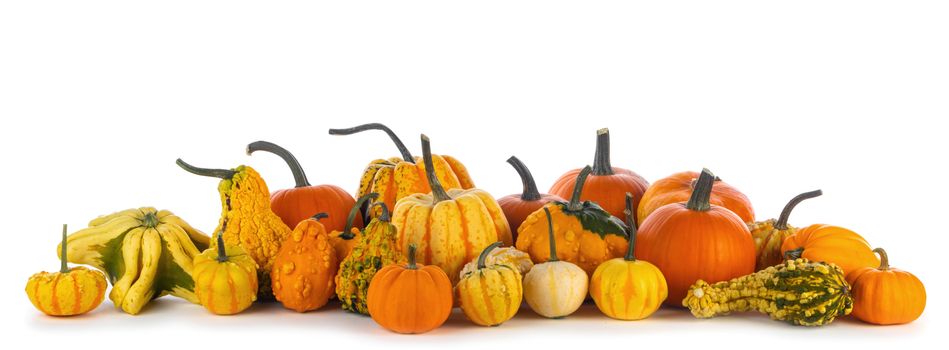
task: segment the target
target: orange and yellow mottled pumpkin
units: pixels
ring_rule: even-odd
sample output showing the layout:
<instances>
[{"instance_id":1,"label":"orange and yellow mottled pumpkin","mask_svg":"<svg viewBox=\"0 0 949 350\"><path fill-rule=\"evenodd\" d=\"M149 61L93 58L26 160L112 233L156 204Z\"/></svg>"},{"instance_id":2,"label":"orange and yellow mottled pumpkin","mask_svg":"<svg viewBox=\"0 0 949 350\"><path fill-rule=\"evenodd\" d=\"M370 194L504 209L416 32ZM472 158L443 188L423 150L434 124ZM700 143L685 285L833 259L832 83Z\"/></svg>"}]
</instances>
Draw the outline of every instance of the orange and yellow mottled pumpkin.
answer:
<instances>
[{"instance_id":1,"label":"orange and yellow mottled pumpkin","mask_svg":"<svg viewBox=\"0 0 949 350\"><path fill-rule=\"evenodd\" d=\"M26 292L33 305L40 311L51 316L70 316L83 314L96 308L103 300L106 289L106 280L103 273L83 267L68 268L67 263L67 241L66 236L67 226L63 225L61 249L61 266L60 271L55 273L41 272L30 277L27 283Z\"/></svg>"}]
</instances>

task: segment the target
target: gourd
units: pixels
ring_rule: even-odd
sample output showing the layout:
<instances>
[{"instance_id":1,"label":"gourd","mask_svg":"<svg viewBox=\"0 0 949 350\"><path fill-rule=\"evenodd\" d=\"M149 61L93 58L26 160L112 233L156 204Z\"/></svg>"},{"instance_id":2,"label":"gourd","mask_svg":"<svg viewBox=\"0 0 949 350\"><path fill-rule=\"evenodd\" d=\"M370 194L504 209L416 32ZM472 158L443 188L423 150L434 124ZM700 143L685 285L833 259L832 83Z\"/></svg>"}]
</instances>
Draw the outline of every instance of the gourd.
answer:
<instances>
[{"instance_id":1,"label":"gourd","mask_svg":"<svg viewBox=\"0 0 949 350\"><path fill-rule=\"evenodd\" d=\"M260 284L258 291L262 300L273 300L270 275L275 257L281 245L292 231L271 209L267 185L260 175L251 167L241 165L234 169L211 169L195 167L179 159L175 162L183 169L195 175L220 178L221 180L218 186L222 207L222 212L216 232L221 232L224 240L228 244L241 246L259 266L257 279Z\"/></svg>"},{"instance_id":2,"label":"gourd","mask_svg":"<svg viewBox=\"0 0 949 350\"><path fill-rule=\"evenodd\" d=\"M248 308L257 298L258 291L257 270L258 264L240 246L232 245L225 243L220 232L216 236L216 244L194 258L195 293L201 304L209 311L218 315L229 315L238 313Z\"/></svg>"},{"instance_id":3,"label":"gourd","mask_svg":"<svg viewBox=\"0 0 949 350\"><path fill-rule=\"evenodd\" d=\"M726 281L710 284L702 280L697 281L690 289L682 303L696 318L708 318L725 315L734 312L756 311L767 314L773 319L804 326L819 326L831 323L838 317L850 314L853 308L853 300L842 270L834 265L821 262L810 262L806 259L794 259L752 274Z\"/></svg>"},{"instance_id":4,"label":"gourd","mask_svg":"<svg viewBox=\"0 0 949 350\"><path fill-rule=\"evenodd\" d=\"M749 274L755 271L755 246L748 228L742 219L727 208L711 204L710 200L715 176L708 169L704 169L688 202L669 204L660 208L647 217L639 228L635 254L641 259L651 262L661 270L668 284L669 294L666 304L673 306L679 305L686 292L695 281L700 279L713 283Z\"/></svg>"},{"instance_id":5,"label":"gourd","mask_svg":"<svg viewBox=\"0 0 949 350\"><path fill-rule=\"evenodd\" d=\"M765 221L760 221L749 224L749 229L755 242L757 254L756 265L756 272L774 265L779 264L784 261L784 255L781 247L785 239L789 236L797 232L797 228L788 224L788 220L791 212L799 203L807 199L814 198L823 194L821 190L814 191L803 193L791 199L783 209L778 219L769 219Z\"/></svg>"},{"instance_id":6,"label":"gourd","mask_svg":"<svg viewBox=\"0 0 949 350\"><path fill-rule=\"evenodd\" d=\"M795 234L789 236L784 240L781 249L785 256L790 259L803 258L813 261L820 261L837 264L848 276L851 272L865 267L872 268L880 265L880 261L876 256L868 242L860 235L848 229L836 226L820 224L815 224L798 230Z\"/></svg>"},{"instance_id":7,"label":"gourd","mask_svg":"<svg viewBox=\"0 0 949 350\"><path fill-rule=\"evenodd\" d=\"M295 188L275 190L270 197L271 210L279 217L288 228L295 228L299 222L309 219L314 213L328 213L328 218L321 223L329 230L342 230L347 223L343 220L355 202L354 198L342 188L334 185L320 185L314 186L310 184L302 167L296 158L289 151L282 147L266 141L257 141L247 145L246 152L250 156L253 152L261 151L277 155L287 163L295 180ZM351 226L362 227L363 223L362 216L355 218Z\"/></svg>"},{"instance_id":8,"label":"gourd","mask_svg":"<svg viewBox=\"0 0 949 350\"><path fill-rule=\"evenodd\" d=\"M388 208L394 210L397 202L403 198L416 193L427 193L432 191L426 176L425 164L420 162L422 158L414 157L394 132L383 124L375 123L370 123L346 129L329 129L329 135L349 135L370 130L377 130L385 132L399 150L401 157L393 157L385 159L378 159L371 161L362 174L356 196L360 197L370 193L378 193L379 197L361 208L365 217L376 217L381 214L378 208L371 206L380 201L385 203ZM444 189L471 189L475 186L465 166L455 158L447 155L432 155L432 161L437 179ZM370 212L369 207L377 208Z\"/></svg>"},{"instance_id":9,"label":"gourd","mask_svg":"<svg viewBox=\"0 0 949 350\"><path fill-rule=\"evenodd\" d=\"M485 261L491 251L500 246L501 242L495 242L483 250L476 261L477 266L475 270L463 275L456 287L459 304L468 319L479 326L496 326L514 317L521 305L523 295L522 278L520 273L515 267L505 264L487 265Z\"/></svg>"},{"instance_id":10,"label":"gourd","mask_svg":"<svg viewBox=\"0 0 949 350\"><path fill-rule=\"evenodd\" d=\"M923 313L926 303L926 292L923 284L913 273L890 267L886 252L881 248L877 248L873 251L880 255L881 262L879 268L861 268L848 274L848 278L852 283L852 292L854 300L853 316L865 322L880 325L888 325L909 323L915 320Z\"/></svg>"},{"instance_id":11,"label":"gourd","mask_svg":"<svg viewBox=\"0 0 949 350\"><path fill-rule=\"evenodd\" d=\"M448 319L453 305L451 284L447 275L438 266L416 264L416 245L408 246L407 265L391 264L384 267L375 274L369 286L367 304L371 318L382 327L394 332L409 334L425 333L439 327Z\"/></svg>"},{"instance_id":12,"label":"gourd","mask_svg":"<svg viewBox=\"0 0 949 350\"><path fill-rule=\"evenodd\" d=\"M514 267L522 276L531 270L534 265L529 254L512 247L499 247L490 250L485 258L485 264L489 266L503 264ZM463 276L478 269L478 261L475 260L465 264L459 275Z\"/></svg>"},{"instance_id":13,"label":"gourd","mask_svg":"<svg viewBox=\"0 0 949 350\"><path fill-rule=\"evenodd\" d=\"M59 272L49 273L44 271L33 275L29 278L25 290L32 304L40 311L51 316L70 316L84 314L98 307L103 300L106 289L106 281L104 276L100 271L91 270L81 266L69 268L66 259L61 258L61 267ZM61 252L61 257L67 256L67 225L64 224L62 229Z\"/></svg>"},{"instance_id":14,"label":"gourd","mask_svg":"<svg viewBox=\"0 0 949 350\"><path fill-rule=\"evenodd\" d=\"M318 309L325 305L331 297L335 296L335 279L339 266L335 251L330 244L326 229L320 220L327 218L327 213L319 213L308 219L300 222L282 245L274 261L274 268L272 272L274 297L286 308L299 312L305 312Z\"/></svg>"},{"instance_id":15,"label":"gourd","mask_svg":"<svg viewBox=\"0 0 949 350\"><path fill-rule=\"evenodd\" d=\"M637 232L637 228L634 218L633 196L627 193L626 201L627 205L626 216L629 229L629 245L625 258L614 258L599 265L592 276L590 284L590 294L599 310L606 315L612 318L622 320L638 320L646 318L653 314L668 297L668 288L663 274L657 267L646 261L636 259L634 252Z\"/></svg>"},{"instance_id":16,"label":"gourd","mask_svg":"<svg viewBox=\"0 0 949 350\"><path fill-rule=\"evenodd\" d=\"M60 258L76 264L90 265L105 273L112 286L109 296L114 305L129 314L138 314L148 302L169 293L197 304L198 300L194 293L193 258L209 245L209 237L169 211L144 207L120 211L94 219L89 223L89 227L70 234L67 238L68 248ZM62 252L62 245L56 251Z\"/></svg>"},{"instance_id":17,"label":"gourd","mask_svg":"<svg viewBox=\"0 0 949 350\"><path fill-rule=\"evenodd\" d=\"M498 199L498 203L507 218L513 236L512 239L516 241L518 228L528 215L538 210L546 204L552 201L563 201L564 199L555 195L539 193L537 186L531 173L524 163L520 161L517 157L513 156L506 161L514 167L521 179L523 187L522 193L508 195Z\"/></svg>"},{"instance_id":18,"label":"gourd","mask_svg":"<svg viewBox=\"0 0 949 350\"><path fill-rule=\"evenodd\" d=\"M488 192L475 188L467 190L455 189L445 191L434 171L430 142L427 136L422 135L423 158L426 165L426 173L432 190L430 194L417 193L401 199L395 207L392 222L398 228L399 245L403 251L411 244L418 245L419 255L418 259L425 264L435 265L443 269L455 283L464 264L476 258L478 253L493 242L499 241L508 246L512 244L511 232L506 218L495 200Z\"/></svg>"},{"instance_id":19,"label":"gourd","mask_svg":"<svg viewBox=\"0 0 949 350\"><path fill-rule=\"evenodd\" d=\"M370 283L378 270L385 266L402 262L403 256L398 245L396 227L390 223L390 213L384 202L378 202L374 205L381 207L381 214L369 222L351 253L341 263L336 279L336 294L343 309L352 312L368 315L367 296Z\"/></svg>"},{"instance_id":20,"label":"gourd","mask_svg":"<svg viewBox=\"0 0 949 350\"><path fill-rule=\"evenodd\" d=\"M698 172L687 171L674 174L653 183L645 192L638 208L638 223L642 224L643 220L653 212L664 205L688 201L696 182L700 175ZM754 222L755 218L752 205L748 197L734 187L716 177L714 183L710 200L711 204L724 207L735 213L746 223Z\"/></svg>"},{"instance_id":21,"label":"gourd","mask_svg":"<svg viewBox=\"0 0 949 350\"><path fill-rule=\"evenodd\" d=\"M602 208L617 218L624 218L624 193L632 193L634 197L634 206L638 207L649 184L643 177L633 171L611 165L609 130L605 128L597 131L597 141L595 157L590 178L586 182L582 189L581 200L595 202ZM566 173L556 180L548 193L565 198L570 197L574 192L581 169L575 169Z\"/></svg>"},{"instance_id":22,"label":"gourd","mask_svg":"<svg viewBox=\"0 0 949 350\"><path fill-rule=\"evenodd\" d=\"M586 180L592 169L587 165L577 178L577 184L569 202L554 201L542 207L548 209L552 214L556 243L559 248L558 259L578 265L589 275L593 273L598 265L608 260L624 256L627 246L626 225L619 219L603 209L593 202L580 200L580 194ZM539 209L529 216L520 227L516 248L529 254L534 263L541 263L548 260L549 246L545 211Z\"/></svg>"},{"instance_id":23,"label":"gourd","mask_svg":"<svg viewBox=\"0 0 949 350\"><path fill-rule=\"evenodd\" d=\"M558 259L557 241L554 237L554 226L550 208L546 206L542 209L547 218L549 251L547 262L537 264L523 277L523 288L524 298L535 313L548 318L558 318L565 317L575 312L587 297L589 282L588 275L578 265Z\"/></svg>"},{"instance_id":24,"label":"gourd","mask_svg":"<svg viewBox=\"0 0 949 350\"><path fill-rule=\"evenodd\" d=\"M337 258L341 261L345 260L347 256L349 256L356 245L360 240L362 233L360 229L354 226L355 219L361 215L360 209L365 203L369 203L379 195L375 193L370 193L360 197L352 207L348 215L344 228L340 231L333 230L329 235L329 240L336 252Z\"/></svg>"}]
</instances>

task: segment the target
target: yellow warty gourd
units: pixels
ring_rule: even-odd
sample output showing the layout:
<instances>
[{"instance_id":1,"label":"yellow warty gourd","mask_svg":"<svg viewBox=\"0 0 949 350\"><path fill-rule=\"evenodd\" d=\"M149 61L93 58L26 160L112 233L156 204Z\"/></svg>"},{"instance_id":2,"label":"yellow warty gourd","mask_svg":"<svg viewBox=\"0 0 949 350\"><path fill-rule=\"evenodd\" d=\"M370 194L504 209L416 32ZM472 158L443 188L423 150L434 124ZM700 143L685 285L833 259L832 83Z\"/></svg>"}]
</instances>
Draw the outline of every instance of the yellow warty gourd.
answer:
<instances>
[{"instance_id":1,"label":"yellow warty gourd","mask_svg":"<svg viewBox=\"0 0 949 350\"><path fill-rule=\"evenodd\" d=\"M486 265L486 258L490 252L499 246L502 242L496 242L483 250L476 262L476 269L462 276L456 288L458 300L463 311L469 320L478 325L485 326L493 326L498 325L514 317L521 306L523 291L521 274L512 266L505 264Z\"/></svg>"}]
</instances>

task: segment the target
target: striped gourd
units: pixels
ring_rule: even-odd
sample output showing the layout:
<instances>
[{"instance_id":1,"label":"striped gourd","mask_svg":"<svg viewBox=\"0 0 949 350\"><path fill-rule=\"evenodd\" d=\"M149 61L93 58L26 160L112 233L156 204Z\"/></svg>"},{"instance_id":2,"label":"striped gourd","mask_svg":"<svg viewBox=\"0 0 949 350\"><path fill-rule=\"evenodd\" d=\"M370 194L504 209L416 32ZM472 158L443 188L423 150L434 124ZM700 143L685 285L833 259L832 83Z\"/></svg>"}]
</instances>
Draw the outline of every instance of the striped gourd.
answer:
<instances>
[{"instance_id":1,"label":"striped gourd","mask_svg":"<svg viewBox=\"0 0 949 350\"><path fill-rule=\"evenodd\" d=\"M493 326L498 325L514 317L521 305L523 293L522 284L522 276L516 267L506 264L497 264L487 265L485 261L491 251L498 247L502 242L496 242L483 250L476 262L476 269L462 276L456 288L458 300L463 311L469 320L478 325L485 326Z\"/></svg>"},{"instance_id":2,"label":"striped gourd","mask_svg":"<svg viewBox=\"0 0 949 350\"><path fill-rule=\"evenodd\" d=\"M194 260L194 271L195 295L202 305L209 311L218 315L229 315L238 313L248 308L257 299L258 287L258 265L250 255L240 246L225 244L222 233L218 231L216 245L196 256Z\"/></svg>"}]
</instances>

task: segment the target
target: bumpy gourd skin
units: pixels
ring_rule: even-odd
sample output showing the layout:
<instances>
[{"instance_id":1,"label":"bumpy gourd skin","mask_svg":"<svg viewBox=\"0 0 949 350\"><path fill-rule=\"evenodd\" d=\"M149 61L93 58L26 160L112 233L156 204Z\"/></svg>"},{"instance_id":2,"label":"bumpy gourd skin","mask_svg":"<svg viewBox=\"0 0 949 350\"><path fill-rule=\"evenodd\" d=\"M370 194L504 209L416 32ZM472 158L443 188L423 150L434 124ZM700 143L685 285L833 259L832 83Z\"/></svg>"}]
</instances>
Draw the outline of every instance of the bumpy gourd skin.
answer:
<instances>
[{"instance_id":1,"label":"bumpy gourd skin","mask_svg":"<svg viewBox=\"0 0 949 350\"><path fill-rule=\"evenodd\" d=\"M511 247L500 247L494 249L489 252L485 260L485 264L489 266L494 265L507 265L512 267L516 270L523 276L533 268L534 264L529 254ZM462 278L467 274L474 272L478 270L477 260L473 260L464 266L460 273Z\"/></svg>"},{"instance_id":2,"label":"bumpy gourd skin","mask_svg":"<svg viewBox=\"0 0 949 350\"><path fill-rule=\"evenodd\" d=\"M550 210L554 222L555 238L558 248L559 259L574 263L583 269L588 275L592 275L598 265L611 259L624 256L628 244L628 240L624 224L601 209L592 202L584 202L584 208L577 212L568 211L566 203L554 202L544 206ZM528 216L519 229L516 248L529 254L534 263L544 263L549 258L547 224L543 210L539 210Z\"/></svg>"},{"instance_id":3,"label":"bumpy gourd skin","mask_svg":"<svg viewBox=\"0 0 949 350\"><path fill-rule=\"evenodd\" d=\"M711 285L701 280L691 287L681 305L688 307L694 316L700 318L709 318L728 314L732 312L756 311L770 315L772 319L785 321L796 325L811 326L819 326L831 323L836 317L850 314L853 308L853 299L850 292L850 288L841 269L835 265L818 262L810 262L805 259L787 260L783 265L773 266L759 272Z\"/></svg>"},{"instance_id":4,"label":"bumpy gourd skin","mask_svg":"<svg viewBox=\"0 0 949 350\"><path fill-rule=\"evenodd\" d=\"M369 314L367 303L369 284L376 272L384 266L401 263L403 259L398 245L396 228L387 221L374 218L365 229L349 256L340 264L339 272L336 276L336 293L343 309L349 311L367 315Z\"/></svg>"},{"instance_id":5,"label":"bumpy gourd skin","mask_svg":"<svg viewBox=\"0 0 949 350\"><path fill-rule=\"evenodd\" d=\"M305 312L318 309L325 305L334 294L335 286L334 281L339 265L335 251L329 242L325 227L315 217L300 222L282 246L274 261L274 268L271 273L273 291L276 299L282 303L284 307L299 312Z\"/></svg>"},{"instance_id":6,"label":"bumpy gourd skin","mask_svg":"<svg viewBox=\"0 0 949 350\"><path fill-rule=\"evenodd\" d=\"M361 197L370 193L378 193L379 197L371 202L370 205L380 202L385 203L388 208L395 208L396 203L401 199L416 193L426 193L432 191L426 179L425 166L422 157L414 157L414 164L397 157L387 159L381 159L373 160L366 168L361 178L356 197ZM469 189L474 188L474 184L465 166L455 158L445 155L433 155L433 162L437 178L445 189ZM373 218L377 217L382 213L378 207L373 207L369 216Z\"/></svg>"}]
</instances>

